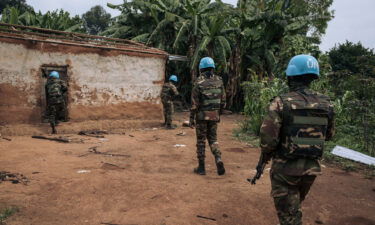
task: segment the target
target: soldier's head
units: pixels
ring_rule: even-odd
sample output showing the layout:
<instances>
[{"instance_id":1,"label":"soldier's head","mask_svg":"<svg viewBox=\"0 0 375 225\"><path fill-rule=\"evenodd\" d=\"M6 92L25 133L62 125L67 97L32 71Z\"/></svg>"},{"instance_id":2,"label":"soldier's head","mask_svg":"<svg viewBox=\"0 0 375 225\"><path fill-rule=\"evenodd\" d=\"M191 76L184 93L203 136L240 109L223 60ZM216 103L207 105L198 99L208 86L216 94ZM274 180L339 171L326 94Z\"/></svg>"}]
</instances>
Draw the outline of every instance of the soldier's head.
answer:
<instances>
[{"instance_id":1,"label":"soldier's head","mask_svg":"<svg viewBox=\"0 0 375 225\"><path fill-rule=\"evenodd\" d=\"M58 79L59 79L59 73L57 71L53 71L49 74L49 78Z\"/></svg>"},{"instance_id":2,"label":"soldier's head","mask_svg":"<svg viewBox=\"0 0 375 225\"><path fill-rule=\"evenodd\" d=\"M292 83L299 83L304 85L309 86L312 81L319 78L320 73L319 70L319 64L315 57L308 55L298 55L296 56L295 56L290 60L287 68L286 73L288 79L288 83L289 87Z\"/></svg>"},{"instance_id":3,"label":"soldier's head","mask_svg":"<svg viewBox=\"0 0 375 225\"><path fill-rule=\"evenodd\" d=\"M178 79L176 75L172 75L169 77L169 81L175 84L178 82Z\"/></svg>"},{"instance_id":4,"label":"soldier's head","mask_svg":"<svg viewBox=\"0 0 375 225\"><path fill-rule=\"evenodd\" d=\"M205 57L200 60L199 68L200 72L201 73L209 76L212 75L215 68L215 63L213 59L209 57Z\"/></svg>"}]
</instances>

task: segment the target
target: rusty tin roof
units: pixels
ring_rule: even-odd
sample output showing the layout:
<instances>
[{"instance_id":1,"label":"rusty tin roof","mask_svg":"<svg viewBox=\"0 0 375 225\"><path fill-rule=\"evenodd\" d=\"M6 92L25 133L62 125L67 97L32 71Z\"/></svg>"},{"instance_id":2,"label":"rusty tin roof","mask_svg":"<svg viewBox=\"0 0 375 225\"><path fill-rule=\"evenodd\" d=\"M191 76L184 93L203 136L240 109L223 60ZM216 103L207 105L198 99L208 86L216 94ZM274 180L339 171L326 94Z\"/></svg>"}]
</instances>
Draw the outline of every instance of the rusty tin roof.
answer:
<instances>
[{"instance_id":1,"label":"rusty tin roof","mask_svg":"<svg viewBox=\"0 0 375 225\"><path fill-rule=\"evenodd\" d=\"M167 59L168 57L168 53L159 49L150 47L134 41L124 39L114 38L84 34L53 30L41 28L10 24L0 23L0 42L4 42L19 43L27 45L28 48L35 48L44 51L64 51L69 52L69 48L74 48L74 53L80 53L80 48L82 53L86 53L85 49L92 49L88 52L103 54L103 51L108 53L104 55L111 55L122 54L139 56L144 57L161 57ZM36 46L31 47L32 43ZM61 46L60 48L55 46ZM112 52L112 54L107 52Z\"/></svg>"}]
</instances>

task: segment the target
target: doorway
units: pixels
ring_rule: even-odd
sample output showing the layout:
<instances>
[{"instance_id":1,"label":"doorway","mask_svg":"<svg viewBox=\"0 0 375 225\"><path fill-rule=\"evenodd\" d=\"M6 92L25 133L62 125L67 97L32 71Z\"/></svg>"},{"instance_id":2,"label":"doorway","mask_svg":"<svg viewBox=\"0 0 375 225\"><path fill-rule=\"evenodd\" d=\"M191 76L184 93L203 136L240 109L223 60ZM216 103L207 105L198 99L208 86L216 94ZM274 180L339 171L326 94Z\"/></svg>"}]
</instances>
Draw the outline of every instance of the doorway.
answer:
<instances>
[{"instance_id":1,"label":"doorway","mask_svg":"<svg viewBox=\"0 0 375 225\"><path fill-rule=\"evenodd\" d=\"M61 121L65 121L65 122L69 120L68 104L69 104L68 98L69 94L69 83L68 70L68 66L43 65L42 65L41 69L42 83L42 94L41 98L42 114L42 122L47 123L48 123L48 108L46 96L45 84L47 83L48 75L53 71L57 71L59 74L61 80L65 81L68 87L68 89L67 93L64 97L65 105L64 113L61 114L60 118L57 119Z\"/></svg>"}]
</instances>

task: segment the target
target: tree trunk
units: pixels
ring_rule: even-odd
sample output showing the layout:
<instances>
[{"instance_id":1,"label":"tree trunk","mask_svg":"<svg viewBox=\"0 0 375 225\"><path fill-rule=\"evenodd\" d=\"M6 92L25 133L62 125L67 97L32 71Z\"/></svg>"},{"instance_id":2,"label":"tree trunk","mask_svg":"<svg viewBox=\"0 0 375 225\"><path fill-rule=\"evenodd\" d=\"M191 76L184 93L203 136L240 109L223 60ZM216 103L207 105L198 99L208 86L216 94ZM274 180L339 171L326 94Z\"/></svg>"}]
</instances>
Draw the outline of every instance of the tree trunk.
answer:
<instances>
[{"instance_id":1,"label":"tree trunk","mask_svg":"<svg viewBox=\"0 0 375 225\"><path fill-rule=\"evenodd\" d=\"M226 109L230 109L234 107L239 106L240 94L241 88L240 90L241 74L241 66L242 60L241 56L240 41L239 39L230 57L229 73L228 78L228 83L226 89L227 100L227 104Z\"/></svg>"},{"instance_id":2,"label":"tree trunk","mask_svg":"<svg viewBox=\"0 0 375 225\"><path fill-rule=\"evenodd\" d=\"M187 56L190 61L191 64L194 63L190 60L192 60L196 49L197 44L196 42L196 38L195 36L191 36L189 39L190 41L188 42L190 42ZM191 82L194 83L197 77L197 70L196 65L191 65L190 76L191 76Z\"/></svg>"}]
</instances>

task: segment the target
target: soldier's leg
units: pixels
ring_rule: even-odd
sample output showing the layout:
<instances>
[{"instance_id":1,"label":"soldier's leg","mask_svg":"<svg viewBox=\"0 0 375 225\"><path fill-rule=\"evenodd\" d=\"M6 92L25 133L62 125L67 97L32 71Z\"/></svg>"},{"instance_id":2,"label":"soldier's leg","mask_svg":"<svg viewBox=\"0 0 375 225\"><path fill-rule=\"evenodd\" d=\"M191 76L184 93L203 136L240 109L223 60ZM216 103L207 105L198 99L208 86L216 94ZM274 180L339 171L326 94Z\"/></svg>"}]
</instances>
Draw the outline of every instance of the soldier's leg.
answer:
<instances>
[{"instance_id":1,"label":"soldier's leg","mask_svg":"<svg viewBox=\"0 0 375 225\"><path fill-rule=\"evenodd\" d=\"M308 193L315 180L316 176L304 176L301 181L299 189L300 195L300 201L303 202Z\"/></svg>"},{"instance_id":2,"label":"soldier's leg","mask_svg":"<svg viewBox=\"0 0 375 225\"><path fill-rule=\"evenodd\" d=\"M217 171L218 175L221 175L225 174L225 168L221 158L221 152L219 148L219 144L217 140L217 131L218 123L215 121L208 121L207 134L208 143L209 143L212 154L215 156L215 160L217 168Z\"/></svg>"},{"instance_id":3,"label":"soldier's leg","mask_svg":"<svg viewBox=\"0 0 375 225\"><path fill-rule=\"evenodd\" d=\"M280 225L302 225L302 218L301 203L299 189L299 182L301 181L301 177L294 177L282 175L278 173L271 173L271 182L272 190L271 194L274 199L274 202L277 213L279 219Z\"/></svg>"},{"instance_id":4,"label":"soldier's leg","mask_svg":"<svg viewBox=\"0 0 375 225\"><path fill-rule=\"evenodd\" d=\"M48 109L49 115L49 122L52 129L52 132L53 134L57 133L55 128L56 124L56 119L57 113L56 106L52 104L50 104Z\"/></svg>"},{"instance_id":5,"label":"soldier's leg","mask_svg":"<svg viewBox=\"0 0 375 225\"><path fill-rule=\"evenodd\" d=\"M207 133L207 137L208 141L212 154L216 157L216 156L221 157L221 152L219 148L219 144L217 140L217 122L213 121L208 121Z\"/></svg>"},{"instance_id":6,"label":"soldier's leg","mask_svg":"<svg viewBox=\"0 0 375 225\"><path fill-rule=\"evenodd\" d=\"M167 128L173 128L172 126L172 122L173 106L173 102L168 102L166 105L166 114L165 112L166 120L166 124Z\"/></svg>"},{"instance_id":7,"label":"soldier's leg","mask_svg":"<svg viewBox=\"0 0 375 225\"><path fill-rule=\"evenodd\" d=\"M67 114L65 104L65 102L63 102L59 104L58 113L59 117L58 118L59 121L66 122L67 120Z\"/></svg>"},{"instance_id":8,"label":"soldier's leg","mask_svg":"<svg viewBox=\"0 0 375 225\"><path fill-rule=\"evenodd\" d=\"M55 120L57 126L60 120L61 122L64 119L65 115L65 105L63 102L55 105L56 111L56 116Z\"/></svg>"},{"instance_id":9,"label":"soldier's leg","mask_svg":"<svg viewBox=\"0 0 375 225\"><path fill-rule=\"evenodd\" d=\"M173 122L174 108L174 104L172 100L170 103L169 119L170 122L169 122L171 126L173 126Z\"/></svg>"},{"instance_id":10,"label":"soldier's leg","mask_svg":"<svg viewBox=\"0 0 375 225\"><path fill-rule=\"evenodd\" d=\"M163 110L164 120L164 125L168 124L167 123L167 108L166 110L167 104L164 102L162 102L163 106Z\"/></svg>"},{"instance_id":11,"label":"soldier's leg","mask_svg":"<svg viewBox=\"0 0 375 225\"><path fill-rule=\"evenodd\" d=\"M199 163L198 167L195 170L194 168L194 172L199 174L201 175L205 175L205 165L204 161L205 159L205 142L207 135L207 121L196 121L196 132L197 142L196 146L197 148L196 153L197 151L197 156Z\"/></svg>"}]
</instances>

